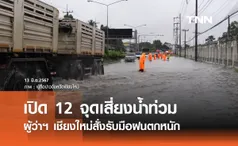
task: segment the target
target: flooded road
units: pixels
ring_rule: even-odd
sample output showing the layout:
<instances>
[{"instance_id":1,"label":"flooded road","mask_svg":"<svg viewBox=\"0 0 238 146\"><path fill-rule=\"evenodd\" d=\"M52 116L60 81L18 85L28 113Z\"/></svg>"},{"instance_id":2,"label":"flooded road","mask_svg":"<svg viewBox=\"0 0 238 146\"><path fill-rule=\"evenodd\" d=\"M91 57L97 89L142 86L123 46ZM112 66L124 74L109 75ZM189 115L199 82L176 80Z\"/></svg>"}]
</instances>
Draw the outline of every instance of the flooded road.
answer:
<instances>
[{"instance_id":1,"label":"flooded road","mask_svg":"<svg viewBox=\"0 0 238 146\"><path fill-rule=\"evenodd\" d=\"M105 76L94 76L84 80L85 81L76 81L72 80L68 81L60 81L60 83L69 84L80 84L80 92L83 94L82 101L89 104L98 103L102 103L109 100L110 97L114 97L114 102L123 103L138 103L137 97L141 97L144 98L143 103L153 103L157 100L161 103L178 104L178 110L177 115L169 116L153 115L139 115L112 117L119 120L139 121L160 122L164 121L175 120L180 123L182 127L187 128L238 128L238 73L231 69L226 69L223 67L218 65L195 62L187 59L172 57L170 61L157 60L152 62L147 61L145 65L145 72L143 73L138 72L139 66L138 62L132 63L126 63L123 61L105 66ZM69 100L70 94L65 93L59 97ZM82 99L74 98L73 101L76 105ZM110 118L106 116L96 116L96 115L91 118Z\"/></svg>"}]
</instances>

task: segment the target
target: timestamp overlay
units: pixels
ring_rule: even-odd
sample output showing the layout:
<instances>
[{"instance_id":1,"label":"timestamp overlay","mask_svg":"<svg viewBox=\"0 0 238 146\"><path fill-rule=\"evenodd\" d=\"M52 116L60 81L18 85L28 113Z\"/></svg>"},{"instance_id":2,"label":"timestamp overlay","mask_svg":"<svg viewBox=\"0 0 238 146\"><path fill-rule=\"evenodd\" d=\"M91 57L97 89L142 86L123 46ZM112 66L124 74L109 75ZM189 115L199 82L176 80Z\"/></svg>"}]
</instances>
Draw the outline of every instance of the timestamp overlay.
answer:
<instances>
[{"instance_id":1,"label":"timestamp overlay","mask_svg":"<svg viewBox=\"0 0 238 146\"><path fill-rule=\"evenodd\" d=\"M24 81L25 81L24 90L29 90L40 91L44 90L42 91L53 90L51 91L60 90L79 90L80 88L78 84L49 84L50 79L48 78L25 78Z\"/></svg>"}]
</instances>

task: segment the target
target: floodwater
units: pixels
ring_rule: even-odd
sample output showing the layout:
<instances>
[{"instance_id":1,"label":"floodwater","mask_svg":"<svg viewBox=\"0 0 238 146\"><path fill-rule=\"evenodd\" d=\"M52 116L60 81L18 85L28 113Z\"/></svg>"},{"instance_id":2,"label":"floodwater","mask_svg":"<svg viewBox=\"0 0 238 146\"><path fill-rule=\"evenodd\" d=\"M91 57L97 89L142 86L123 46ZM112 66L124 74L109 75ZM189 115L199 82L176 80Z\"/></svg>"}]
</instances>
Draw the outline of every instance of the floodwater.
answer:
<instances>
[{"instance_id":1,"label":"floodwater","mask_svg":"<svg viewBox=\"0 0 238 146\"><path fill-rule=\"evenodd\" d=\"M81 102L90 104L97 103L104 103L104 101L109 101L110 97L114 97L114 102L119 103L138 103L137 97L144 98L143 103L153 103L156 99L160 103L173 104L177 104L178 109L176 115L124 115L119 116L91 115L92 119L108 119L112 118L116 120L156 122L168 122L172 120L180 123L182 127L187 128L238 128L238 73L233 70L234 69L225 68L219 65L210 64L198 62L182 58L171 57L170 61L155 60L151 62L147 61L145 65L145 73L138 72L139 66L138 61L134 63L126 63L123 61L105 66L105 76L95 76L89 77L83 81L79 81L71 80L67 81L63 80L56 83L73 84L78 84L80 88L79 90L82 95L82 97L73 96L74 92L69 92L59 93L58 99L64 101L71 101L77 106L79 111L79 104Z\"/></svg>"}]
</instances>

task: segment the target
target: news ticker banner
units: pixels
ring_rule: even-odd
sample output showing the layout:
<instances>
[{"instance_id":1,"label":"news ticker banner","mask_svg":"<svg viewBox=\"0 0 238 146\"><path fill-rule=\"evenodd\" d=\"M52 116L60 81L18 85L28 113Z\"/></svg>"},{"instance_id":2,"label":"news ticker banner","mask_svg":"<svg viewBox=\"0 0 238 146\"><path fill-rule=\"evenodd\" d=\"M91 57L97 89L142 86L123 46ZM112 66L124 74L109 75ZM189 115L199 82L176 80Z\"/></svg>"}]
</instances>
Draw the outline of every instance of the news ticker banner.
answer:
<instances>
[{"instance_id":1,"label":"news ticker banner","mask_svg":"<svg viewBox=\"0 0 238 146\"><path fill-rule=\"evenodd\" d=\"M166 145L209 145L213 144L220 145L238 145L238 131L184 131L179 124L174 121L169 121L163 124L157 123L152 124L140 123L128 123L119 120L118 123L110 119L107 121L101 121L101 119L89 120L92 115L102 114L102 112L108 113L121 114L119 109L125 106L114 106L115 109L110 108L113 103L113 98L111 98L107 101L105 101L106 105L100 104L96 104L88 105L82 102L83 96L81 92L0 92L0 111L1 115L0 122L0 145L12 145L16 146L21 145L67 145L115 145L143 145L148 144L159 145L157 144ZM168 110L158 110L157 114L176 113L176 105L171 105L173 110L169 110L169 106L161 105L158 106ZM126 105L131 108L125 111L133 111L133 106ZM142 103L142 99L141 97L137 100ZM152 105L158 104L156 100Z\"/></svg>"}]
</instances>

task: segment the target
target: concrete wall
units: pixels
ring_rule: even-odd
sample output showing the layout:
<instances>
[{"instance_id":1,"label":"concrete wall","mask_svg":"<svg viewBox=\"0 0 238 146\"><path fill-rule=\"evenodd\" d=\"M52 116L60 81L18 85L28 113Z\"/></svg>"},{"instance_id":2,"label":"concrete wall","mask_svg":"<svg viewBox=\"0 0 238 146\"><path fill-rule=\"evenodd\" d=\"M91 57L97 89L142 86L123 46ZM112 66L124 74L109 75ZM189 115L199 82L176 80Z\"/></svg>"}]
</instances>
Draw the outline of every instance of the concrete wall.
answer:
<instances>
[{"instance_id":1,"label":"concrete wall","mask_svg":"<svg viewBox=\"0 0 238 146\"><path fill-rule=\"evenodd\" d=\"M219 64L227 66L236 67L238 67L238 41L236 40L232 40L234 41L223 42L225 41L221 42L220 41L208 44L198 46L198 60L203 62L207 62ZM195 48L193 47L189 47L191 48L187 48L186 55L187 58L191 59L195 59ZM185 54L185 50L183 49L181 54L182 54L183 57Z\"/></svg>"}]
</instances>

